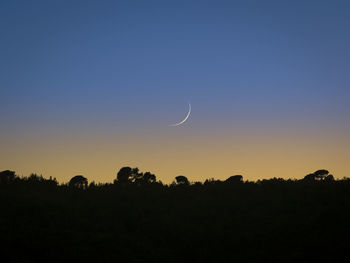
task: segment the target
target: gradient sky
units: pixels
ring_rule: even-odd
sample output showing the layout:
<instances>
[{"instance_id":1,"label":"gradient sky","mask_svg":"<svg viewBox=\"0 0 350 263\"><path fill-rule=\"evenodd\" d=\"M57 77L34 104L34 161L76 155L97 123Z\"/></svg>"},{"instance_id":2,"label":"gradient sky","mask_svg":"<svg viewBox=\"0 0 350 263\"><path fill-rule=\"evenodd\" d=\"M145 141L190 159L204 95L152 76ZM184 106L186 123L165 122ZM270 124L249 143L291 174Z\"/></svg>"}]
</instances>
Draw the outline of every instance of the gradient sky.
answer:
<instances>
[{"instance_id":1,"label":"gradient sky","mask_svg":"<svg viewBox=\"0 0 350 263\"><path fill-rule=\"evenodd\" d=\"M328 169L338 178L350 175L350 115L350 49L350 2L333 0L267 1L100 1L46 1L13 1L1 0L0 8L0 170L11 169L24 176L32 172L55 177L62 183L77 174L84 174L90 181L111 182L121 166L139 167L143 171L152 171L162 182L170 183L176 175L184 175L193 181L209 178L224 179L234 174L241 174L248 180L276 177L299 178L317 169ZM184 126L172 127L167 126L184 118L188 109L187 100L192 103L192 114Z\"/></svg>"}]
</instances>

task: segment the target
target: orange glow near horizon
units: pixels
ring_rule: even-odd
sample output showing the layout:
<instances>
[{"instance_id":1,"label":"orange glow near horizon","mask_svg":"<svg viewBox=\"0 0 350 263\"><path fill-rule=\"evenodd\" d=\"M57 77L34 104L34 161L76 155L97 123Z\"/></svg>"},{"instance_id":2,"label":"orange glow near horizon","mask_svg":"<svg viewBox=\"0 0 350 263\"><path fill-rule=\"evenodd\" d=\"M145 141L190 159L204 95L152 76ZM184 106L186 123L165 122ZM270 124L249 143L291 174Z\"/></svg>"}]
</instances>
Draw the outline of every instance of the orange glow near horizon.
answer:
<instances>
[{"instance_id":1,"label":"orange glow near horizon","mask_svg":"<svg viewBox=\"0 0 350 263\"><path fill-rule=\"evenodd\" d=\"M142 171L149 171L156 174L157 179L165 183L171 183L177 175L184 175L191 181L203 181L209 178L213 178L223 180L234 174L242 174L245 180L255 180L274 177L291 178L301 178L307 174L318 169L328 169L337 178L350 176L350 168L347 164L347 158L350 154L350 144L346 139L346 134L332 132L317 136L310 132L290 131L282 132L250 132L238 130L225 133L213 130L201 133L193 129L174 129L160 130L157 134L147 131L131 133L92 133L83 135L78 133L66 133L58 135L54 133L44 135L39 133L30 135L2 143L1 160L0 170L10 169L16 171L18 175L26 176L32 173L41 174L45 177L56 177L60 183L66 182L75 175L81 174L87 177L89 181L102 182L113 182L119 169L124 166L138 167Z\"/></svg>"}]
</instances>

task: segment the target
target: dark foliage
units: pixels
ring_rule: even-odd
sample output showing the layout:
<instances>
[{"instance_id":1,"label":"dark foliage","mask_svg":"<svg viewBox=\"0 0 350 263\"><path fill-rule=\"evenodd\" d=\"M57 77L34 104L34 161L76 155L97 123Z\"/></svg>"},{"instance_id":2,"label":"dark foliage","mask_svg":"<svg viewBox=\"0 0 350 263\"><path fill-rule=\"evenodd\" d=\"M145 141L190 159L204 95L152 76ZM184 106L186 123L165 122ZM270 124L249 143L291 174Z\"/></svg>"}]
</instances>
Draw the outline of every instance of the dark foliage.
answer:
<instances>
[{"instance_id":1,"label":"dark foliage","mask_svg":"<svg viewBox=\"0 0 350 263\"><path fill-rule=\"evenodd\" d=\"M334 179L333 175L329 174L329 171L322 169L323 170L318 170L311 174L306 175L303 180L306 181L334 181Z\"/></svg>"},{"instance_id":2,"label":"dark foliage","mask_svg":"<svg viewBox=\"0 0 350 263\"><path fill-rule=\"evenodd\" d=\"M75 176L70 180L69 185L70 187L82 189L86 189L88 186L88 181L86 177L85 179L85 177L81 175L76 175L78 176Z\"/></svg>"},{"instance_id":3,"label":"dark foliage","mask_svg":"<svg viewBox=\"0 0 350 263\"><path fill-rule=\"evenodd\" d=\"M187 177L183 176L180 175L180 176L175 177L176 181L177 184L188 185L189 185L189 181L188 181Z\"/></svg>"},{"instance_id":4,"label":"dark foliage","mask_svg":"<svg viewBox=\"0 0 350 263\"><path fill-rule=\"evenodd\" d=\"M117 179L113 182L116 184L128 184L132 183L136 185L143 185L153 183L157 182L156 181L156 176L153 174L149 172L143 173L139 172L139 169L137 168L126 167L122 167L117 174Z\"/></svg>"},{"instance_id":5,"label":"dark foliage","mask_svg":"<svg viewBox=\"0 0 350 263\"><path fill-rule=\"evenodd\" d=\"M234 184L237 183L242 183L243 181L243 176L241 175L236 175L232 176L225 180L226 183Z\"/></svg>"},{"instance_id":6,"label":"dark foliage","mask_svg":"<svg viewBox=\"0 0 350 263\"><path fill-rule=\"evenodd\" d=\"M33 174L28 177L19 177L10 171L0 172L0 242L1 262L344 262L341 258L348 255L350 227L350 179L334 180L326 170L320 170L300 180L288 180L276 178L254 182L244 181L242 176L232 176L225 181L210 179L203 184L199 182L191 184L185 176L175 178L178 184L164 185L156 181L155 175L149 172L141 173L137 168L124 167L118 173L114 184L97 184L93 182L88 185L86 177L74 176L68 184L59 185L55 179L49 179Z\"/></svg>"},{"instance_id":7,"label":"dark foliage","mask_svg":"<svg viewBox=\"0 0 350 263\"><path fill-rule=\"evenodd\" d=\"M1 172L0 173L0 184L5 185L3 184L8 184L14 181L15 179L15 173L14 171L6 170Z\"/></svg>"}]
</instances>

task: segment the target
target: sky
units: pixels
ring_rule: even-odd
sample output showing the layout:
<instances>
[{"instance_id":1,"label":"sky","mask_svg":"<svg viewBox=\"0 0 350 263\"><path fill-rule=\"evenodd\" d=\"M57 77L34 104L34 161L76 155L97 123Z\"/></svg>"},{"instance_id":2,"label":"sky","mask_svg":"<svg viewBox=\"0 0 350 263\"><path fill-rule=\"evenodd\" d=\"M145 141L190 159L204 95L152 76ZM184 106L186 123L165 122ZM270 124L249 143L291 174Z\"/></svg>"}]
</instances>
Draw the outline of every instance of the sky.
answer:
<instances>
[{"instance_id":1,"label":"sky","mask_svg":"<svg viewBox=\"0 0 350 263\"><path fill-rule=\"evenodd\" d=\"M48 1L2 0L0 7L0 170L11 169L24 176L34 173L55 177L61 182L65 182L79 173L96 182L113 182L120 167L129 166L156 173L157 179L169 184L177 175L184 175L191 181L203 181L208 178L223 180L234 174L243 174L245 181L276 177L298 179L318 169L328 169L337 178L350 177L348 158L350 154L350 71L350 2L334 0L222 1L150 1L75 1L55 0ZM174 127L168 125L181 121L187 114L189 101L192 107L191 115L183 125Z\"/></svg>"}]
</instances>

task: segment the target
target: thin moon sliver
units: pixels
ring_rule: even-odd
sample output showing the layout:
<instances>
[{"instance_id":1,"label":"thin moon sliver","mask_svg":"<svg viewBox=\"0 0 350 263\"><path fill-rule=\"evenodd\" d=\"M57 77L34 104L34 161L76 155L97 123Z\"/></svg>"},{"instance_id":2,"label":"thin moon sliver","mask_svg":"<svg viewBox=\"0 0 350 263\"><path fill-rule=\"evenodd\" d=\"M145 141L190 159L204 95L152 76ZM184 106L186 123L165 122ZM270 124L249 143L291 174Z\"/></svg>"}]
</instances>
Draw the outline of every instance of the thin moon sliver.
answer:
<instances>
[{"instance_id":1,"label":"thin moon sliver","mask_svg":"<svg viewBox=\"0 0 350 263\"><path fill-rule=\"evenodd\" d=\"M186 116L183 120L179 122L174 124L170 124L169 126L178 126L186 122L189 117L191 113L191 104L189 103L188 102L189 106L189 110Z\"/></svg>"}]
</instances>

